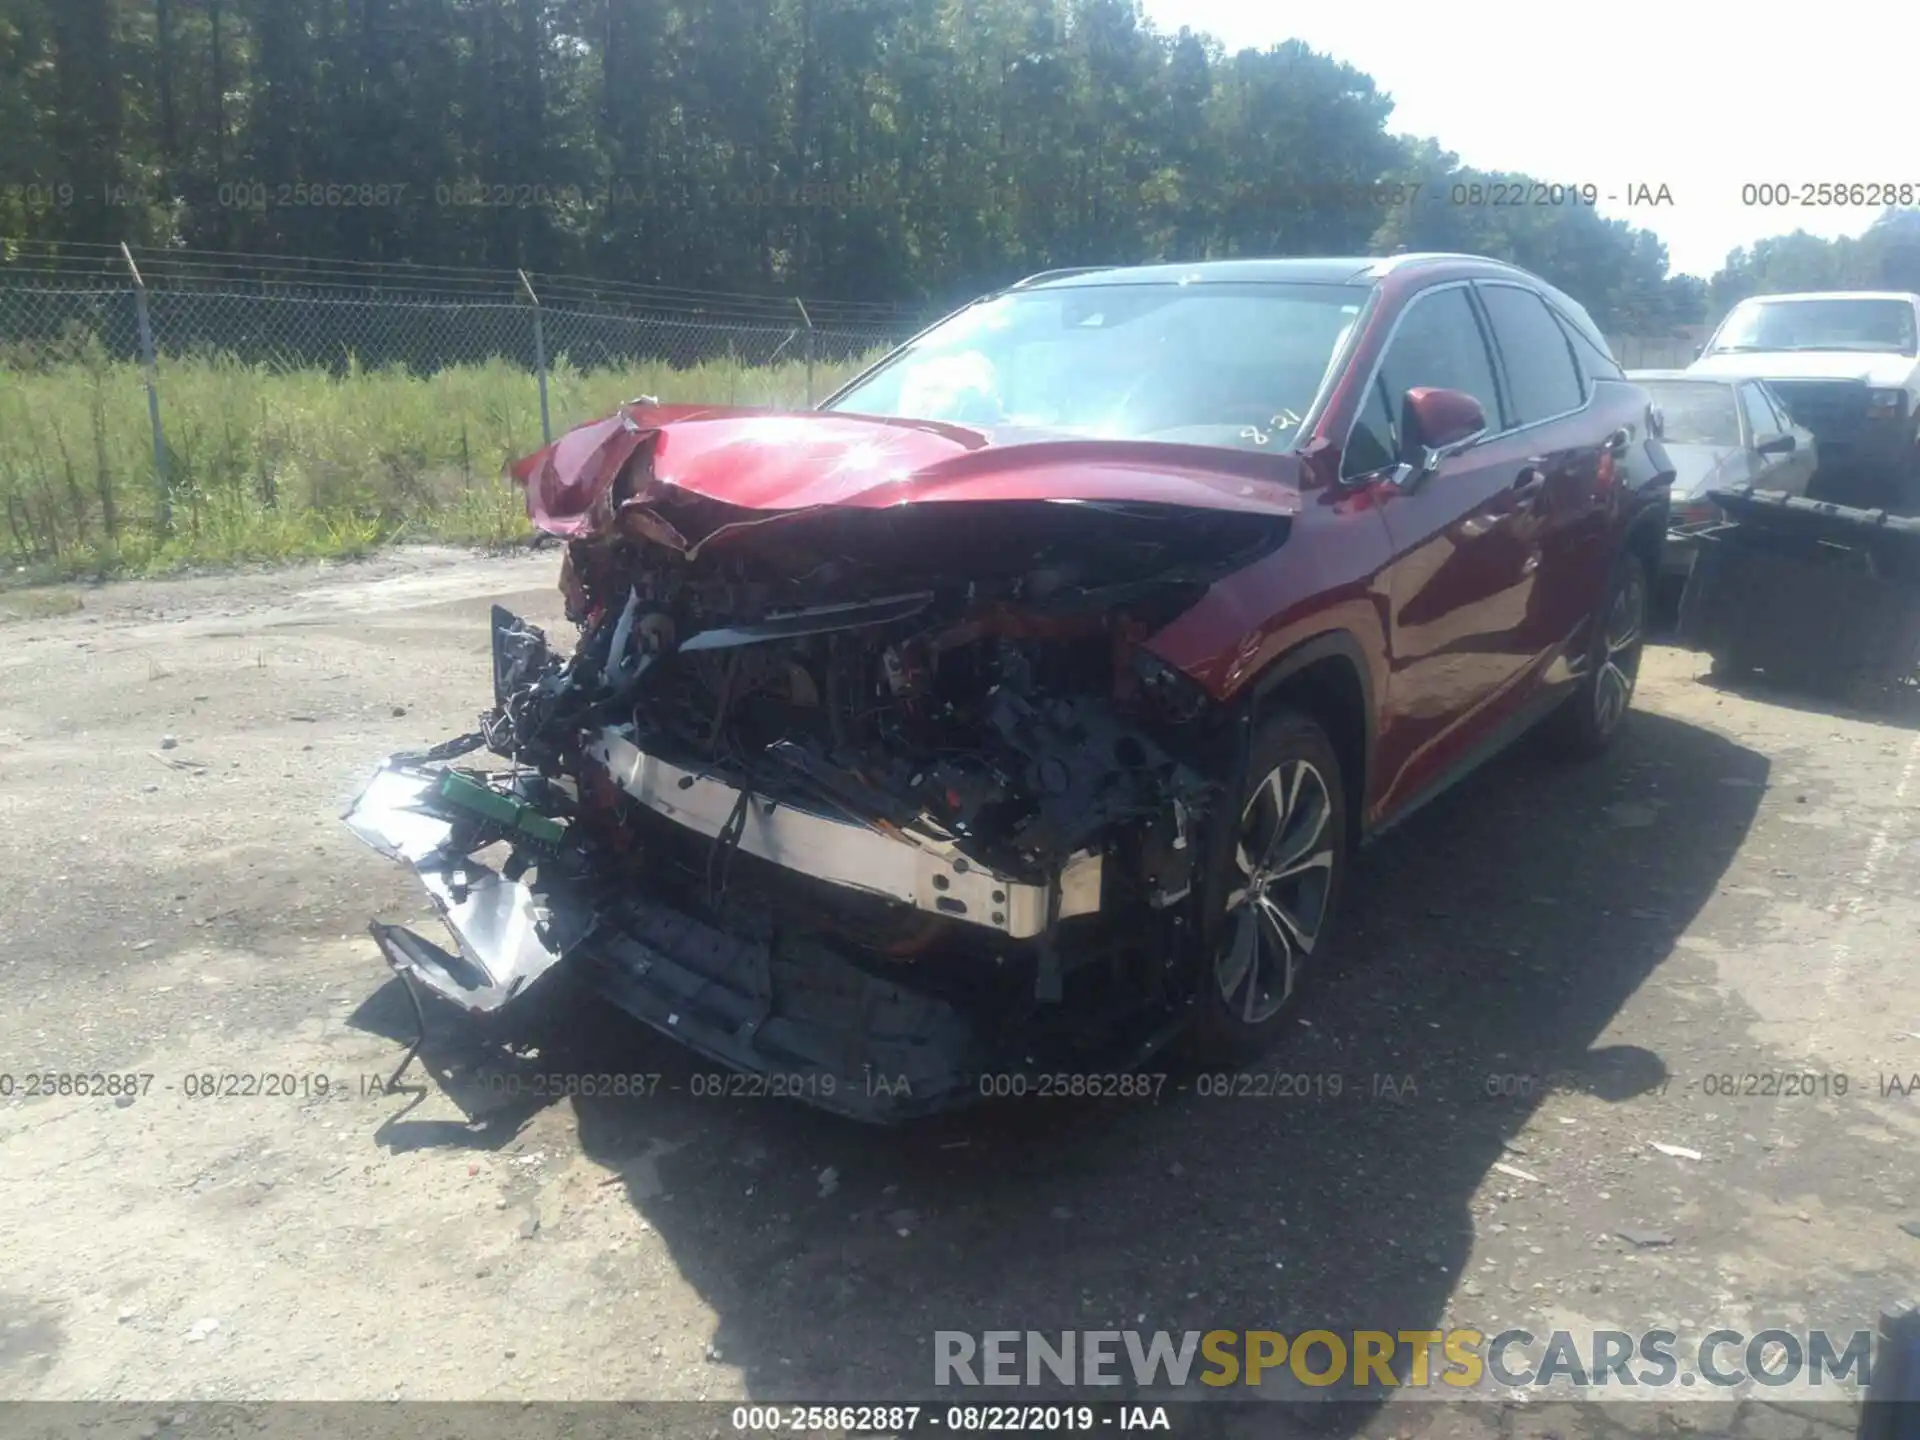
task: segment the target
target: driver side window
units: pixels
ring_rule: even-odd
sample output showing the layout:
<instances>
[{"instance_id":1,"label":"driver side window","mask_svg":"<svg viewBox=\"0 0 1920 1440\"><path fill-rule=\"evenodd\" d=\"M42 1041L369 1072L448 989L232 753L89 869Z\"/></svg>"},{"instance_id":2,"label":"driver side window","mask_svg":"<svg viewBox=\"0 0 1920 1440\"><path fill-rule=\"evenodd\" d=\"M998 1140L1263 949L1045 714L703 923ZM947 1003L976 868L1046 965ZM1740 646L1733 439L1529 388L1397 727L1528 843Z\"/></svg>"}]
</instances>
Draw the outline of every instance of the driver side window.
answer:
<instances>
[{"instance_id":1,"label":"driver side window","mask_svg":"<svg viewBox=\"0 0 1920 1440\"><path fill-rule=\"evenodd\" d=\"M1491 358L1465 286L1458 285L1422 294L1413 300L1393 333L1374 382L1370 386L1345 447L1341 474L1348 479L1370 474L1392 465L1400 454L1399 411L1406 390L1423 387L1459 390L1478 399L1489 418L1489 428L1499 428L1499 401Z\"/></svg>"}]
</instances>

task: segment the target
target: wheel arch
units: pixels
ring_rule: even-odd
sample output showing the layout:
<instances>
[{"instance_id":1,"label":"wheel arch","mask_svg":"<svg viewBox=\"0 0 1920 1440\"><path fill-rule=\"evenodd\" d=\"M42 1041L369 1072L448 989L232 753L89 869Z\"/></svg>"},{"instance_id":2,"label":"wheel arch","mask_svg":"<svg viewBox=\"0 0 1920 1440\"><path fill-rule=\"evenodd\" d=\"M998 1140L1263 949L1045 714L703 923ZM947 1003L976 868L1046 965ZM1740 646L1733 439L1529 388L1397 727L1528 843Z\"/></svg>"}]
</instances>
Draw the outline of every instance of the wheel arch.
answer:
<instances>
[{"instance_id":1,"label":"wheel arch","mask_svg":"<svg viewBox=\"0 0 1920 1440\"><path fill-rule=\"evenodd\" d=\"M1330 630L1308 638L1270 663L1247 687L1246 710L1249 734L1263 717L1286 705L1310 715L1324 729L1341 763L1349 845L1357 844L1363 835L1374 749L1376 714L1371 674L1359 639L1347 630Z\"/></svg>"}]
</instances>

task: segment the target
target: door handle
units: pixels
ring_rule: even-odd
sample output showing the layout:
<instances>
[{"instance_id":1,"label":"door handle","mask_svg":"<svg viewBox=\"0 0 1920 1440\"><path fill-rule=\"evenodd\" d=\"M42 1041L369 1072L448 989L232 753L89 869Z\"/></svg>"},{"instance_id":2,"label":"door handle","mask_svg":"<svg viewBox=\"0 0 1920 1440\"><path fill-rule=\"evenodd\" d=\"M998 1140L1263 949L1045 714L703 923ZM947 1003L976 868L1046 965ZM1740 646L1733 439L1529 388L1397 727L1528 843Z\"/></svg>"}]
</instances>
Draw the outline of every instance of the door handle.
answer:
<instances>
[{"instance_id":1,"label":"door handle","mask_svg":"<svg viewBox=\"0 0 1920 1440\"><path fill-rule=\"evenodd\" d=\"M1547 477L1542 457L1534 457L1525 464L1516 477L1509 491L1512 515L1529 516L1536 514L1544 504L1547 491Z\"/></svg>"}]
</instances>

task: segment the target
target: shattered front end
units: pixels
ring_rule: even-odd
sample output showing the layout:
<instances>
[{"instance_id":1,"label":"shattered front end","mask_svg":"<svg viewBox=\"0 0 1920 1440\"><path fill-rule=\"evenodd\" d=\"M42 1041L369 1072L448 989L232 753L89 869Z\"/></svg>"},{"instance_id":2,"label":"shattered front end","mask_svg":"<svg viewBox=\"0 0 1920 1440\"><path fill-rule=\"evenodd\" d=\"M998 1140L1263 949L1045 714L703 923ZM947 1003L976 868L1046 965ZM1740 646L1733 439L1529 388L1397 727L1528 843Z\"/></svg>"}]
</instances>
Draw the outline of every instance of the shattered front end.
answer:
<instances>
[{"instance_id":1,"label":"shattered front end","mask_svg":"<svg viewBox=\"0 0 1920 1440\"><path fill-rule=\"evenodd\" d=\"M1222 574L1281 541L1287 518L1197 507L1012 501L752 510L661 481L650 446L615 432L601 485L582 491L591 526L535 515L570 540L560 582L579 640L562 656L542 631L496 606L493 617L494 705L475 734L383 764L345 819L368 845L415 870L454 940L449 950L397 926L374 926L382 953L407 983L476 1013L500 1009L559 964L652 1027L729 1068L782 1080L782 1091L861 1119L900 1119L970 1100L1007 1071L1126 1071L1175 1034L1191 996L1187 939L1225 729L1203 691L1140 645ZM491 766L458 763L484 749Z\"/></svg>"}]
</instances>

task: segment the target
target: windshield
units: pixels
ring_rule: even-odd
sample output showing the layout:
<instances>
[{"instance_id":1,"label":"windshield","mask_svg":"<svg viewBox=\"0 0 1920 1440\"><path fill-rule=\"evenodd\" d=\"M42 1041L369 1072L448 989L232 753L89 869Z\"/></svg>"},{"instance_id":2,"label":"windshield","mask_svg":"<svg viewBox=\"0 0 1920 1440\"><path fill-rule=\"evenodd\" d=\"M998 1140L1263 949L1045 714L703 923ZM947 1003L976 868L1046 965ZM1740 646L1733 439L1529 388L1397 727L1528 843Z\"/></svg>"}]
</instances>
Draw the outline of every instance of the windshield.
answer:
<instances>
[{"instance_id":1,"label":"windshield","mask_svg":"<svg viewBox=\"0 0 1920 1440\"><path fill-rule=\"evenodd\" d=\"M836 411L939 421L981 428L1016 427L1082 437L1137 439L1272 449L1291 443L1370 292L1367 287L1336 285L1187 285L1171 283L1072 286L1004 294L978 303L951 317L824 407Z\"/></svg>"},{"instance_id":2,"label":"windshield","mask_svg":"<svg viewBox=\"0 0 1920 1440\"><path fill-rule=\"evenodd\" d=\"M1708 353L1735 351L1852 350L1916 355L1916 332L1913 306L1904 300L1875 298L1836 298L1815 300L1755 299L1743 302L1732 311Z\"/></svg>"},{"instance_id":3,"label":"windshield","mask_svg":"<svg viewBox=\"0 0 1920 1440\"><path fill-rule=\"evenodd\" d=\"M1663 423L1662 436L1667 444L1738 447L1741 443L1736 397L1732 386L1697 382L1642 382L1659 410Z\"/></svg>"}]
</instances>

